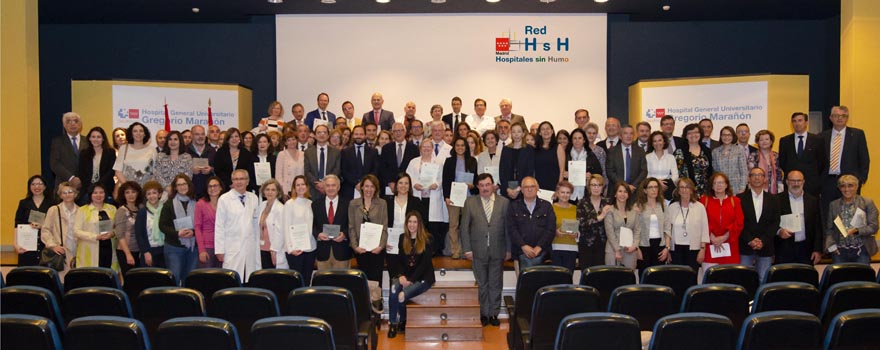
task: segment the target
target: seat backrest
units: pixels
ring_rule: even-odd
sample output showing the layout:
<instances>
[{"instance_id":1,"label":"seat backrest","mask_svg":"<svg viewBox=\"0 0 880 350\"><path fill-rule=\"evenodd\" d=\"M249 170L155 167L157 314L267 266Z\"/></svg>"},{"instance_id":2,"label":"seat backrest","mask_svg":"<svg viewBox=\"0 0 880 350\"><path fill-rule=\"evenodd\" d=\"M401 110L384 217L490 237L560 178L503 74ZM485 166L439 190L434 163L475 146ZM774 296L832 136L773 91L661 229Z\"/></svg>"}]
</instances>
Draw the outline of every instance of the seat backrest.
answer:
<instances>
[{"instance_id":1,"label":"seat backrest","mask_svg":"<svg viewBox=\"0 0 880 350\"><path fill-rule=\"evenodd\" d=\"M722 265L716 265L706 269L702 283L722 283L738 285L744 287L750 300L753 298L760 284L758 273L754 267L737 264L724 264Z\"/></svg>"},{"instance_id":2,"label":"seat backrest","mask_svg":"<svg viewBox=\"0 0 880 350\"><path fill-rule=\"evenodd\" d=\"M577 313L601 312L599 293L594 287L567 284L565 285L555 285L542 287L536 293L530 321L530 342L532 349L552 349L554 345L559 323L566 316Z\"/></svg>"},{"instance_id":3,"label":"seat backrest","mask_svg":"<svg viewBox=\"0 0 880 350\"><path fill-rule=\"evenodd\" d=\"M7 336L0 337L0 348L7 349L52 350L62 350L62 340L60 334L52 321L46 318L32 315L16 314L3 314L0 318L0 327Z\"/></svg>"},{"instance_id":4,"label":"seat backrest","mask_svg":"<svg viewBox=\"0 0 880 350\"><path fill-rule=\"evenodd\" d=\"M820 349L822 344L822 327L817 317L807 313L795 311L771 311L750 315L745 321L741 329L738 340L738 350L787 349Z\"/></svg>"},{"instance_id":5,"label":"seat backrest","mask_svg":"<svg viewBox=\"0 0 880 350\"><path fill-rule=\"evenodd\" d=\"M71 321L67 329L65 339L65 348L69 350L84 350L103 349L126 350L150 350L150 342L147 336L147 332L143 324L136 319L111 316L88 316Z\"/></svg>"},{"instance_id":6,"label":"seat backrest","mask_svg":"<svg viewBox=\"0 0 880 350\"><path fill-rule=\"evenodd\" d=\"M133 318L133 314L130 302L127 295L122 291L118 289L105 287L84 287L71 290L65 294L62 310L66 320L72 320L80 317L91 316L113 316L129 318Z\"/></svg>"},{"instance_id":7,"label":"seat backrest","mask_svg":"<svg viewBox=\"0 0 880 350\"><path fill-rule=\"evenodd\" d=\"M638 322L642 331L651 331L656 321L663 317L676 313L678 309L679 304L671 287L658 285L644 284L638 285L630 285L618 287L612 294L609 304L609 312L624 314L634 317Z\"/></svg>"},{"instance_id":8,"label":"seat backrest","mask_svg":"<svg viewBox=\"0 0 880 350\"><path fill-rule=\"evenodd\" d=\"M687 289L697 284L697 276L695 271L690 266L680 265L659 265L646 268L643 272L640 281L643 284L651 284L667 286L672 288L675 294L677 300L676 305L680 303Z\"/></svg>"},{"instance_id":9,"label":"seat backrest","mask_svg":"<svg viewBox=\"0 0 880 350\"><path fill-rule=\"evenodd\" d=\"M208 308L208 316L227 320L233 323L238 330L240 340L246 347L250 342L250 330L254 322L260 319L270 317L276 317L280 315L277 301L273 292L267 289L257 288L240 287L238 288L228 288L216 292L212 298L212 302Z\"/></svg>"},{"instance_id":10,"label":"seat backrest","mask_svg":"<svg viewBox=\"0 0 880 350\"><path fill-rule=\"evenodd\" d=\"M296 340L297 348L308 349L335 349L333 333L332 328L329 323L319 318L295 316L281 316L261 320L254 324L252 331L253 335L251 345L251 350L272 350L279 349L282 345L289 344L292 338Z\"/></svg>"},{"instance_id":11,"label":"seat backrest","mask_svg":"<svg viewBox=\"0 0 880 350\"><path fill-rule=\"evenodd\" d=\"M772 265L765 276L764 283L783 282L801 282L810 284L819 288L819 276L818 272L813 266L799 263L785 263L783 264Z\"/></svg>"},{"instance_id":12,"label":"seat backrest","mask_svg":"<svg viewBox=\"0 0 880 350\"><path fill-rule=\"evenodd\" d=\"M0 314L24 314L42 317L46 318L52 321L62 334L66 325L54 294L45 288L26 285L12 286L0 289Z\"/></svg>"},{"instance_id":13,"label":"seat backrest","mask_svg":"<svg viewBox=\"0 0 880 350\"><path fill-rule=\"evenodd\" d=\"M287 298L292 291L296 289L304 286L302 275L297 270L283 269L263 269L252 272L249 278L247 285L249 287L268 289L274 293L279 304L279 309L285 309Z\"/></svg>"},{"instance_id":14,"label":"seat backrest","mask_svg":"<svg viewBox=\"0 0 880 350\"><path fill-rule=\"evenodd\" d=\"M584 285L591 286L597 289L600 295L600 305L603 310L607 309L611 294L616 288L625 285L636 284L636 277L633 270L622 266L603 265L586 268L582 273L579 284Z\"/></svg>"},{"instance_id":15,"label":"seat backrest","mask_svg":"<svg viewBox=\"0 0 880 350\"><path fill-rule=\"evenodd\" d=\"M183 287L190 288L197 290L202 293L207 306L210 307L214 293L222 289L240 287L242 286L240 277L237 271L229 269L217 268L204 268L193 270L185 277Z\"/></svg>"},{"instance_id":16,"label":"seat backrest","mask_svg":"<svg viewBox=\"0 0 880 350\"><path fill-rule=\"evenodd\" d=\"M829 327L825 339L825 350L850 349L876 349L880 343L880 313L880 309L874 308L868 308L866 309L852 310L841 313L836 316Z\"/></svg>"},{"instance_id":17,"label":"seat backrest","mask_svg":"<svg viewBox=\"0 0 880 350\"><path fill-rule=\"evenodd\" d=\"M704 284L691 287L686 291L681 306L680 312L687 313L707 313L725 316L729 319L735 329L739 329L743 321L749 314L749 296L745 288L739 285L717 283L712 284Z\"/></svg>"},{"instance_id":18,"label":"seat backrest","mask_svg":"<svg viewBox=\"0 0 880 350\"><path fill-rule=\"evenodd\" d=\"M880 308L880 285L875 282L871 282L850 281L848 282L842 282L832 285L824 296L821 307L820 314L822 324L828 327L833 319L840 313L851 310L869 308Z\"/></svg>"},{"instance_id":19,"label":"seat backrest","mask_svg":"<svg viewBox=\"0 0 880 350\"><path fill-rule=\"evenodd\" d=\"M124 279L123 289L128 295L130 300L136 300L141 292L146 289L156 287L176 287L175 277L171 271L167 269L154 267L142 267L140 268L134 268L130 270L125 274Z\"/></svg>"},{"instance_id":20,"label":"seat backrest","mask_svg":"<svg viewBox=\"0 0 880 350\"><path fill-rule=\"evenodd\" d=\"M23 285L41 287L47 289L55 296L56 300L60 302L64 292L61 280L57 272L51 268L38 266L26 266L22 267L16 267L6 274L6 282L8 286L21 286Z\"/></svg>"},{"instance_id":21,"label":"seat backrest","mask_svg":"<svg viewBox=\"0 0 880 350\"><path fill-rule=\"evenodd\" d=\"M819 316L821 298L818 290L814 285L802 282L774 282L762 285L757 291L752 308L752 313L771 311L800 311Z\"/></svg>"},{"instance_id":22,"label":"seat backrest","mask_svg":"<svg viewBox=\"0 0 880 350\"><path fill-rule=\"evenodd\" d=\"M527 319L528 321L531 317L533 304L536 292L542 287L550 285L565 284L571 284L572 278L570 270L564 267L547 265L541 265L524 268L521 272L517 280L517 284L515 296L515 302L514 317Z\"/></svg>"},{"instance_id":23,"label":"seat backrest","mask_svg":"<svg viewBox=\"0 0 880 350\"><path fill-rule=\"evenodd\" d=\"M312 282L312 286L323 286L340 287L348 290L351 294L355 304L358 322L366 322L370 320L372 311L370 304L370 297L366 274L363 271L355 269L328 269L314 272ZM339 341L336 346L340 346Z\"/></svg>"},{"instance_id":24,"label":"seat backrest","mask_svg":"<svg viewBox=\"0 0 880 350\"><path fill-rule=\"evenodd\" d=\"M190 288L172 287L152 287L141 292L134 305L134 313L136 318L144 323L151 337L154 337L158 328L161 323L173 318L194 316L199 317L205 317L205 304L204 299L200 292Z\"/></svg>"},{"instance_id":25,"label":"seat backrest","mask_svg":"<svg viewBox=\"0 0 880 350\"><path fill-rule=\"evenodd\" d=\"M235 326L230 321L209 317L182 317L171 319L164 322L159 326L155 339L156 349L200 349L223 350L240 350L241 346Z\"/></svg>"},{"instance_id":26,"label":"seat backrest","mask_svg":"<svg viewBox=\"0 0 880 350\"><path fill-rule=\"evenodd\" d=\"M681 313L664 317L657 321L654 327L650 343L650 350L706 349L721 350L734 350L737 334L731 321L726 317L711 313L698 313Z\"/></svg>"},{"instance_id":27,"label":"seat backrest","mask_svg":"<svg viewBox=\"0 0 880 350\"><path fill-rule=\"evenodd\" d=\"M872 267L868 264L854 263L835 263L826 266L822 275L819 287L820 292L823 296L833 285L841 282L856 281L875 282L876 275Z\"/></svg>"},{"instance_id":28,"label":"seat backrest","mask_svg":"<svg viewBox=\"0 0 880 350\"><path fill-rule=\"evenodd\" d=\"M341 287L320 286L298 288L290 294L285 315L290 316L299 316L312 317L325 320L332 328L335 346L339 349L355 349L357 342L358 325L354 301L351 292Z\"/></svg>"},{"instance_id":29,"label":"seat backrest","mask_svg":"<svg viewBox=\"0 0 880 350\"><path fill-rule=\"evenodd\" d=\"M74 289L86 287L103 287L120 289L120 284L116 272L109 268L103 267L79 267L68 271L64 278L64 288L66 293Z\"/></svg>"},{"instance_id":30,"label":"seat backrest","mask_svg":"<svg viewBox=\"0 0 880 350\"><path fill-rule=\"evenodd\" d=\"M613 313L578 313L566 317L559 323L556 341L556 350L578 350L585 349L589 343L590 348L603 349L634 350L641 350L641 343L639 322L631 316Z\"/></svg>"}]
</instances>

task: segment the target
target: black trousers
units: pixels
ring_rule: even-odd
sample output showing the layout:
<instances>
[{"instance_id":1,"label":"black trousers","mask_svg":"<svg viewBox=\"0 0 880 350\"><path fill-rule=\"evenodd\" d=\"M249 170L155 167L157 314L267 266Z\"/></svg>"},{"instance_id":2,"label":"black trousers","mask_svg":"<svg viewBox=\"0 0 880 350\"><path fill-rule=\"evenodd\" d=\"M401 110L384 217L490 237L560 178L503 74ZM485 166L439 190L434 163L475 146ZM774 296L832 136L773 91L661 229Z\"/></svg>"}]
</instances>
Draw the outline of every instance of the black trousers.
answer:
<instances>
[{"instance_id":1,"label":"black trousers","mask_svg":"<svg viewBox=\"0 0 880 350\"><path fill-rule=\"evenodd\" d=\"M675 245L675 249L671 252L672 256L672 264L680 265L684 265L691 266L695 271L699 271L700 265L697 261L697 256L700 250L691 250L689 245Z\"/></svg>"},{"instance_id":2,"label":"black trousers","mask_svg":"<svg viewBox=\"0 0 880 350\"><path fill-rule=\"evenodd\" d=\"M380 287L382 284L382 274L384 266L386 253L383 251L379 254L374 254L368 251L368 252L361 254L354 254L358 265L358 269L364 271L367 276L367 279L379 282Z\"/></svg>"},{"instance_id":3,"label":"black trousers","mask_svg":"<svg viewBox=\"0 0 880 350\"><path fill-rule=\"evenodd\" d=\"M592 246L587 246L582 239L578 245L578 251L579 269L583 270L589 267L603 265L605 264L605 249L606 241L597 239Z\"/></svg>"},{"instance_id":4,"label":"black trousers","mask_svg":"<svg viewBox=\"0 0 880 350\"><path fill-rule=\"evenodd\" d=\"M663 249L661 237L654 239L649 239L649 246L639 246L643 259L637 261L638 276L641 276L644 270L650 267L665 264L662 262L660 262L658 256Z\"/></svg>"},{"instance_id":5,"label":"black trousers","mask_svg":"<svg viewBox=\"0 0 880 350\"><path fill-rule=\"evenodd\" d=\"M316 251L304 252L297 256L286 254L287 261L290 269L298 271L302 275L304 286L310 286L311 278L315 267Z\"/></svg>"}]
</instances>

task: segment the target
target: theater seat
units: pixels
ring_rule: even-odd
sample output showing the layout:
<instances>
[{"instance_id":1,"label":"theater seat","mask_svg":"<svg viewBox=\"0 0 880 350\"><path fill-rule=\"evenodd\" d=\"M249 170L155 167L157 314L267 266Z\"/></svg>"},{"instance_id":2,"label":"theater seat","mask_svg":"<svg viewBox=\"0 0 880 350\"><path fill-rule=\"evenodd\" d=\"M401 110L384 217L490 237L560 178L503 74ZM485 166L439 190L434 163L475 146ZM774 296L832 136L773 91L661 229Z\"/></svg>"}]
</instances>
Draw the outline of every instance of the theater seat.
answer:
<instances>
[{"instance_id":1,"label":"theater seat","mask_svg":"<svg viewBox=\"0 0 880 350\"><path fill-rule=\"evenodd\" d=\"M820 349L822 344L822 327L817 317L807 313L795 311L771 311L751 315L745 321L740 332L738 340L738 350L791 349Z\"/></svg>"},{"instance_id":2,"label":"theater seat","mask_svg":"<svg viewBox=\"0 0 880 350\"><path fill-rule=\"evenodd\" d=\"M822 324L828 328L837 315L843 312L857 309L872 308L880 308L880 285L875 282L868 282L851 281L833 284L823 298L820 314Z\"/></svg>"},{"instance_id":3,"label":"theater seat","mask_svg":"<svg viewBox=\"0 0 880 350\"><path fill-rule=\"evenodd\" d=\"M670 287L675 293L677 307L680 303L687 289L697 284L697 277L696 273L690 266L680 265L659 265L646 268L643 272L640 281L643 284L652 284L666 286Z\"/></svg>"},{"instance_id":4,"label":"theater seat","mask_svg":"<svg viewBox=\"0 0 880 350\"><path fill-rule=\"evenodd\" d=\"M770 311L802 311L819 317L821 299L818 289L814 286L810 284L801 282L774 282L763 285L758 289L752 308L752 313L756 313Z\"/></svg>"},{"instance_id":5,"label":"theater seat","mask_svg":"<svg viewBox=\"0 0 880 350\"><path fill-rule=\"evenodd\" d=\"M768 271L763 282L763 283L786 282L800 282L810 284L818 288L819 286L819 275L817 270L811 265L796 263L787 263L783 264L772 265Z\"/></svg>"},{"instance_id":6,"label":"theater seat","mask_svg":"<svg viewBox=\"0 0 880 350\"><path fill-rule=\"evenodd\" d=\"M745 288L739 285L717 283L693 286L686 291L681 307L680 312L687 313L708 313L720 315L727 317L735 329L739 329L745 319L749 314L749 296Z\"/></svg>"},{"instance_id":7,"label":"theater seat","mask_svg":"<svg viewBox=\"0 0 880 350\"><path fill-rule=\"evenodd\" d=\"M205 307L204 300L200 292L193 289L177 287L155 287L144 290L139 296L134 305L135 318L143 322L153 340L155 341L155 334L160 324L170 319L181 317L188 317L192 316L205 317Z\"/></svg>"},{"instance_id":8,"label":"theater seat","mask_svg":"<svg viewBox=\"0 0 880 350\"><path fill-rule=\"evenodd\" d=\"M843 282L856 281L875 282L875 273L872 267L868 264L854 263L835 263L827 266L823 272L819 287L820 293L824 296L831 287L835 284Z\"/></svg>"},{"instance_id":9,"label":"theater seat","mask_svg":"<svg viewBox=\"0 0 880 350\"><path fill-rule=\"evenodd\" d=\"M52 321L46 318L38 316L19 314L3 314L0 318L0 328L6 334L0 338L0 348L5 349L51 350L62 350L62 340L60 334L55 325Z\"/></svg>"},{"instance_id":10,"label":"theater seat","mask_svg":"<svg viewBox=\"0 0 880 350\"><path fill-rule=\"evenodd\" d=\"M150 350L150 343L145 328L141 322L135 319L109 316L88 316L71 321L67 329L65 339L65 348L69 350L89 350L102 349L125 350Z\"/></svg>"},{"instance_id":11,"label":"theater seat","mask_svg":"<svg viewBox=\"0 0 880 350\"><path fill-rule=\"evenodd\" d=\"M344 350L365 349L369 344L365 338L358 337L358 318L352 294L345 288L325 286L313 286L298 289L291 293L287 305L286 316L298 316L318 318L324 320L332 327L334 342L337 349Z\"/></svg>"},{"instance_id":12,"label":"theater seat","mask_svg":"<svg viewBox=\"0 0 880 350\"><path fill-rule=\"evenodd\" d=\"M228 288L242 287L240 275L234 270L218 268L203 268L193 270L185 277L183 287L194 289L200 292L205 299L206 304L210 309L211 299L215 292Z\"/></svg>"},{"instance_id":13,"label":"theater seat","mask_svg":"<svg viewBox=\"0 0 880 350\"><path fill-rule=\"evenodd\" d=\"M228 288L216 292L208 309L208 316L214 317L232 322L235 326L242 344L247 348L250 343L250 330L255 321L263 318L276 317L280 315L277 301L273 292L262 288Z\"/></svg>"},{"instance_id":14,"label":"theater seat","mask_svg":"<svg viewBox=\"0 0 880 350\"><path fill-rule=\"evenodd\" d=\"M241 346L235 326L231 322L217 318L205 317L181 317L171 319L164 322L159 326L155 339L156 349L163 350L190 350L199 349L222 350L240 350Z\"/></svg>"},{"instance_id":15,"label":"theater seat","mask_svg":"<svg viewBox=\"0 0 880 350\"><path fill-rule=\"evenodd\" d=\"M870 349L877 349L880 344L880 315L880 309L874 308L867 308L843 312L837 315L832 321L828 329L825 339L825 350L831 350Z\"/></svg>"},{"instance_id":16,"label":"theater seat","mask_svg":"<svg viewBox=\"0 0 880 350\"><path fill-rule=\"evenodd\" d=\"M168 269L152 267L142 267L140 268L134 268L128 271L124 277L123 290L127 293L130 300L135 301L143 290L155 287L177 287L173 273Z\"/></svg>"},{"instance_id":17,"label":"theater seat","mask_svg":"<svg viewBox=\"0 0 880 350\"><path fill-rule=\"evenodd\" d=\"M252 331L252 350L276 350L289 343L291 339L295 339L297 348L308 349L340 349L334 345L333 331L329 323L319 318L292 316L283 316L263 319L254 324Z\"/></svg>"},{"instance_id":18,"label":"theater seat","mask_svg":"<svg viewBox=\"0 0 880 350\"><path fill-rule=\"evenodd\" d=\"M130 302L126 294L122 291L118 289L103 287L85 287L72 290L65 294L62 310L66 320L72 320L80 317L91 316L115 316L119 317L132 318L133 314Z\"/></svg>"},{"instance_id":19,"label":"theater seat","mask_svg":"<svg viewBox=\"0 0 880 350\"><path fill-rule=\"evenodd\" d=\"M287 269L263 269L252 272L249 278L247 287L261 288L273 291L279 304L279 308L283 310L286 306L287 298L292 291L296 289L304 286L303 278L299 271Z\"/></svg>"},{"instance_id":20,"label":"theater seat","mask_svg":"<svg viewBox=\"0 0 880 350\"><path fill-rule=\"evenodd\" d=\"M656 321L663 317L676 313L679 305L671 287L665 286L646 284L641 284L637 285L628 285L617 288L612 294L608 311L610 312L632 316L638 321L639 326L642 331L651 331Z\"/></svg>"},{"instance_id":21,"label":"theater seat","mask_svg":"<svg viewBox=\"0 0 880 350\"><path fill-rule=\"evenodd\" d=\"M640 328L639 323L635 318L626 315L613 313L580 313L567 316L560 323L556 339L556 350L581 350L586 348L628 350L641 350Z\"/></svg>"},{"instance_id":22,"label":"theater seat","mask_svg":"<svg viewBox=\"0 0 880 350\"><path fill-rule=\"evenodd\" d=\"M591 267L584 269L580 279L579 284L589 286L596 288L600 295L600 305L603 310L606 310L612 293L616 288L625 285L636 284L636 277L633 270L622 266L617 266L606 265Z\"/></svg>"},{"instance_id":23,"label":"theater seat","mask_svg":"<svg viewBox=\"0 0 880 350\"><path fill-rule=\"evenodd\" d=\"M528 337L523 334L525 348L535 350L541 349L552 350L554 346L556 334L561 320L567 316L576 313L601 312L599 293L594 287L567 284L565 285L555 285L543 287L536 292L530 322L526 324L520 324L519 327L524 330L528 330Z\"/></svg>"},{"instance_id":24,"label":"theater seat","mask_svg":"<svg viewBox=\"0 0 880 350\"><path fill-rule=\"evenodd\" d=\"M650 343L650 350L710 349L715 350L734 350L736 342L736 332L732 323L728 318L720 315L707 313L680 313L661 318L654 326Z\"/></svg>"},{"instance_id":25,"label":"theater seat","mask_svg":"<svg viewBox=\"0 0 880 350\"><path fill-rule=\"evenodd\" d=\"M64 291L68 292L74 289L86 287L103 287L120 289L120 284L116 272L109 268L99 267L79 267L68 271L64 279Z\"/></svg>"},{"instance_id":26,"label":"theater seat","mask_svg":"<svg viewBox=\"0 0 880 350\"><path fill-rule=\"evenodd\" d=\"M48 289L32 286L22 285L20 286L11 286L0 289L0 314L22 314L43 317L52 321L59 331L63 333L66 324L54 295Z\"/></svg>"},{"instance_id":27,"label":"theater seat","mask_svg":"<svg viewBox=\"0 0 880 350\"><path fill-rule=\"evenodd\" d=\"M64 292L61 280L56 270L47 267L33 266L26 266L24 267L17 267L8 272L6 278L7 286L33 286L45 288L50 291L58 302L60 302Z\"/></svg>"},{"instance_id":28,"label":"theater seat","mask_svg":"<svg viewBox=\"0 0 880 350\"><path fill-rule=\"evenodd\" d=\"M515 295L515 300L508 296L504 298L504 303L511 320L510 327L507 337L509 347L515 349L524 349L522 338L529 339L528 333L530 321L532 313L532 307L536 292L541 288L545 286L561 284L570 284L572 280L571 271L564 267L543 265L524 268L517 279L517 283ZM526 327L519 327L522 325Z\"/></svg>"},{"instance_id":29,"label":"theater seat","mask_svg":"<svg viewBox=\"0 0 880 350\"><path fill-rule=\"evenodd\" d=\"M357 324L359 343L367 342L370 349L375 349L378 344L378 335L376 331L376 327L381 319L379 315L374 315L372 311L369 290L366 275L363 271L354 269L329 269L325 270L317 271L313 274L312 286L331 286L344 288L350 292L354 301L357 318ZM335 345L340 346L338 340Z\"/></svg>"},{"instance_id":30,"label":"theater seat","mask_svg":"<svg viewBox=\"0 0 880 350\"><path fill-rule=\"evenodd\" d=\"M754 267L736 264L724 264L720 265L716 265L706 269L702 283L704 284L713 283L723 283L737 285L744 287L750 300L754 297L757 290L760 284L758 273Z\"/></svg>"}]
</instances>

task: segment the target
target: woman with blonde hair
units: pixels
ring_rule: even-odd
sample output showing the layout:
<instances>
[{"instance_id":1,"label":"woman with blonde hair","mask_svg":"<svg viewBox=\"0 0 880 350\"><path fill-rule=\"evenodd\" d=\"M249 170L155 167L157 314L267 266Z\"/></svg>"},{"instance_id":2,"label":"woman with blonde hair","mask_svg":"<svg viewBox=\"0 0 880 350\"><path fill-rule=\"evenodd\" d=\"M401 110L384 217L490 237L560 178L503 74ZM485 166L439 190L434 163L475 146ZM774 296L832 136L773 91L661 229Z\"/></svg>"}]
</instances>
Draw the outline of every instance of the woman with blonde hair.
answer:
<instances>
[{"instance_id":1,"label":"woman with blonde hair","mask_svg":"<svg viewBox=\"0 0 880 350\"><path fill-rule=\"evenodd\" d=\"M676 184L674 195L676 200L669 205L666 215L664 234L672 238L666 248L672 252L672 263L678 265L689 265L697 272L704 259L705 251L705 244L710 242L708 220L705 207L699 202L696 193L696 187L693 181L686 177L680 177Z\"/></svg>"},{"instance_id":2,"label":"woman with blonde hair","mask_svg":"<svg viewBox=\"0 0 880 350\"><path fill-rule=\"evenodd\" d=\"M57 190L57 196L61 199L61 203L50 208L47 213L44 223L40 232L40 239L45 245L44 249L51 249L57 254L65 254L65 263L63 271L59 271L59 275L62 279L68 270L74 267L73 262L76 251L76 240L74 236L75 219L78 213L79 208L75 202L78 194L75 188L65 181L59 184Z\"/></svg>"},{"instance_id":3,"label":"woman with blonde hair","mask_svg":"<svg viewBox=\"0 0 880 350\"><path fill-rule=\"evenodd\" d=\"M255 135L258 134L265 133L272 130L282 131L285 124L283 120L284 110L283 105L278 101L271 101L268 107L268 116L261 119L257 126L250 131Z\"/></svg>"},{"instance_id":4,"label":"woman with blonde hair","mask_svg":"<svg viewBox=\"0 0 880 350\"><path fill-rule=\"evenodd\" d=\"M314 218L310 196L309 184L304 175L297 175L292 182L292 189L290 199L284 204L283 217L284 221L282 227L286 229L294 225L308 225L308 229L311 249L298 249L289 242L286 241L286 234L282 236L282 240L288 267L301 273L305 285L309 286L316 259L315 252L317 244L312 233L312 223Z\"/></svg>"}]
</instances>

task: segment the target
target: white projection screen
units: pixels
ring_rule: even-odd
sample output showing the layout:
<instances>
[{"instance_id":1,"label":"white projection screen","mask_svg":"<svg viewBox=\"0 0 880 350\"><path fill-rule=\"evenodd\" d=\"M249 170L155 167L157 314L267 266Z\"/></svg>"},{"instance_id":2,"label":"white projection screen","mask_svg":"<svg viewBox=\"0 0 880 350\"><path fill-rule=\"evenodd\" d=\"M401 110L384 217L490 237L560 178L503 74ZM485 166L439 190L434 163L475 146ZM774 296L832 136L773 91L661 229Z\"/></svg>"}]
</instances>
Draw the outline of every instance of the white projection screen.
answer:
<instances>
[{"instance_id":1,"label":"white projection screen","mask_svg":"<svg viewBox=\"0 0 880 350\"><path fill-rule=\"evenodd\" d=\"M317 94L327 92L331 98L329 110L341 117L341 105L346 99L353 102L357 118L371 109L370 98L373 92L382 92L385 101L384 109L392 111L400 122L406 101L415 101L419 120L430 120L430 107L435 104L443 105L445 115L451 111L450 102L453 95L463 98L463 113L472 113L474 100L481 97L487 101L487 116L499 115L499 101L509 97L513 103L513 113L523 115L529 124L546 120L552 122L556 129L570 130L574 125L573 113L580 108L589 109L592 121L602 124L606 117L607 18L604 14L550 15L534 14L420 15L280 15L276 17L277 69L277 97L285 106L285 121L291 118L290 109L294 102L304 103L306 111L315 110Z\"/></svg>"}]
</instances>

